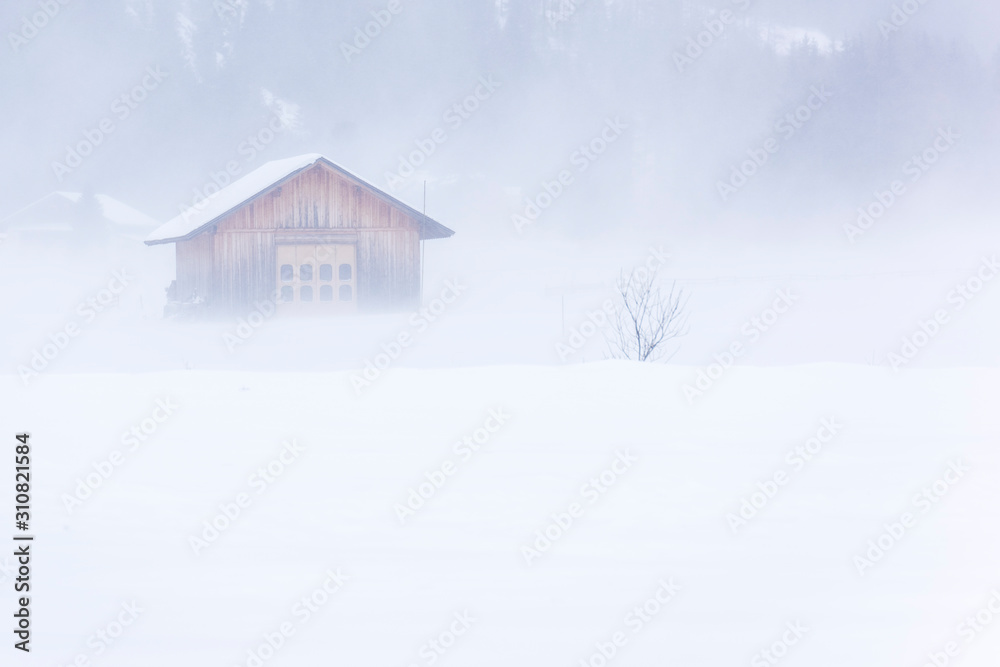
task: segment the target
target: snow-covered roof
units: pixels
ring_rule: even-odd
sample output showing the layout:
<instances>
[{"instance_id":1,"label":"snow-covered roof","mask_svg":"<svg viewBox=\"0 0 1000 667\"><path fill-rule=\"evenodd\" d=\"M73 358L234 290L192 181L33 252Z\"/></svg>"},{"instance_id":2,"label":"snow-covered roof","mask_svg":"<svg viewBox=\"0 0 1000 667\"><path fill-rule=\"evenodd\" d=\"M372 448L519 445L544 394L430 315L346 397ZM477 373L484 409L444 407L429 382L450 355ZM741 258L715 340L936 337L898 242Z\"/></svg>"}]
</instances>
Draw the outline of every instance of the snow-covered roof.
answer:
<instances>
[{"instance_id":1,"label":"snow-covered roof","mask_svg":"<svg viewBox=\"0 0 1000 667\"><path fill-rule=\"evenodd\" d=\"M147 246L174 242L195 236L221 217L242 206L261 194L282 183L303 170L321 162L369 189L382 199L405 210L421 222L421 238L439 238L451 236L454 232L349 172L318 153L309 154L268 162L245 176L207 197L196 206L187 208L179 215L155 230L146 240Z\"/></svg>"},{"instance_id":2,"label":"snow-covered roof","mask_svg":"<svg viewBox=\"0 0 1000 667\"><path fill-rule=\"evenodd\" d=\"M157 221L120 201L109 196L100 194L94 195L100 207L103 217L113 223L126 227L145 227L151 229L157 227Z\"/></svg>"}]
</instances>

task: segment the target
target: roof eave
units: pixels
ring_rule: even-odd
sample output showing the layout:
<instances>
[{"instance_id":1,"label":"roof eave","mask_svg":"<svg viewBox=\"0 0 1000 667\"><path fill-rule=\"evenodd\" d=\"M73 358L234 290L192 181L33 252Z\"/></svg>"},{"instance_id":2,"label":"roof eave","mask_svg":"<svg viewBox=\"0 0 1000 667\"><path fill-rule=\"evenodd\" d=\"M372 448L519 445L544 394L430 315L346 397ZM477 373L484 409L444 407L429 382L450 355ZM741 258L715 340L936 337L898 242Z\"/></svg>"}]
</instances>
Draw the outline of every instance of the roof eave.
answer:
<instances>
[{"instance_id":1,"label":"roof eave","mask_svg":"<svg viewBox=\"0 0 1000 667\"><path fill-rule=\"evenodd\" d=\"M455 231L430 218L423 215L419 222L420 230L420 240L431 240L449 238L455 234Z\"/></svg>"}]
</instances>

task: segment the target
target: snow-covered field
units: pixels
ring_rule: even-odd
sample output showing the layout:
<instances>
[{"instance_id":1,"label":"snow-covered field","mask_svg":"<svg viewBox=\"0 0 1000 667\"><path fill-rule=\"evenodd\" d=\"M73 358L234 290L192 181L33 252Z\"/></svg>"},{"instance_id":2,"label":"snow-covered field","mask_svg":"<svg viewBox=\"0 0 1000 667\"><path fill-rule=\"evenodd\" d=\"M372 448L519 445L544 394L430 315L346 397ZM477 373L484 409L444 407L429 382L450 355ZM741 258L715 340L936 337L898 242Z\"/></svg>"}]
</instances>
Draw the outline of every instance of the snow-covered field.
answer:
<instances>
[{"instance_id":1,"label":"snow-covered field","mask_svg":"<svg viewBox=\"0 0 1000 667\"><path fill-rule=\"evenodd\" d=\"M995 665L1000 651L1000 377L993 340L1000 289L986 284L896 373L885 359L947 300L953 285L974 274L976 257L954 244L930 270L911 276L904 261L873 276L873 264L839 265L834 256L776 260L767 273L733 251L710 256L679 247L666 270L692 288L692 327L672 365L603 361L602 335L593 333L565 359L558 353L610 295L611 266L645 262L651 251L624 244L593 274L581 252L538 263L530 273L503 267L508 247L481 249L472 264L427 277L426 308L450 279L464 292L441 313L371 315L341 320L259 319L189 323L162 320L162 289L173 272L169 255L130 245L105 249L82 265L53 251L42 257L4 247L0 276L9 285L45 266L32 290L9 292L0 338L8 354L0 385L3 432L33 434L33 664L68 665L387 666L476 665L771 666ZM782 288L797 296L795 307L751 341L741 328L769 307ZM0 569L5 608L12 608L13 558L4 553ZM744 342L747 353L723 369L732 342ZM699 278L730 274L774 279L700 282ZM392 352L399 333L411 333L414 344ZM523 252L555 257L541 240ZM12 508L12 488L4 484L0 497ZM801 358L857 361L795 364ZM810 280L821 273L855 279Z\"/></svg>"},{"instance_id":2,"label":"snow-covered field","mask_svg":"<svg viewBox=\"0 0 1000 667\"><path fill-rule=\"evenodd\" d=\"M775 368L737 366L692 406L680 389L696 377L696 368L606 362L562 367L393 368L359 396L348 372L296 373L183 371L142 374L47 374L26 390L10 375L0 391L6 432L31 431L35 455L35 664L158 667L164 665L399 665L694 665L920 666L934 658L969 667L995 665L1000 651L1000 416L1000 372L972 369L892 372L884 368L833 364Z\"/></svg>"}]
</instances>

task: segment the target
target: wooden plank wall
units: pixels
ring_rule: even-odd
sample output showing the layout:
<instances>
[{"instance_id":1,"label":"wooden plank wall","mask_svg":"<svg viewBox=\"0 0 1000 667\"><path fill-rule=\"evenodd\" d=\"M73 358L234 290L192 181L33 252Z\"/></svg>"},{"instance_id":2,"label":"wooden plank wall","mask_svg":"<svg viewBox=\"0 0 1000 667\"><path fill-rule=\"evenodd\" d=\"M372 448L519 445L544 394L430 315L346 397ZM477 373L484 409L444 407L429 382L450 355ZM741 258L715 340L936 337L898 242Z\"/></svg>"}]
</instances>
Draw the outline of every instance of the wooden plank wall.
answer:
<instances>
[{"instance_id":1,"label":"wooden plank wall","mask_svg":"<svg viewBox=\"0 0 1000 667\"><path fill-rule=\"evenodd\" d=\"M362 310L401 309L417 306L419 302L420 269L419 224L414 217L382 200L369 190L321 163L266 193L219 221L215 232L207 231L190 241L178 243L178 287L185 274L185 288L190 281L198 282L199 293L211 294L213 310L222 313L238 313L252 308L254 302L269 297L276 288L275 231L280 230L284 242L291 234L302 233L304 238L343 233L344 238L357 238L358 306ZM213 275L205 276L205 263L214 267Z\"/></svg>"},{"instance_id":2,"label":"wooden plank wall","mask_svg":"<svg viewBox=\"0 0 1000 667\"><path fill-rule=\"evenodd\" d=\"M210 302L214 297L213 264L213 236L207 232L190 240L178 242L176 246L176 262L177 296L182 301L188 301L195 293Z\"/></svg>"}]
</instances>

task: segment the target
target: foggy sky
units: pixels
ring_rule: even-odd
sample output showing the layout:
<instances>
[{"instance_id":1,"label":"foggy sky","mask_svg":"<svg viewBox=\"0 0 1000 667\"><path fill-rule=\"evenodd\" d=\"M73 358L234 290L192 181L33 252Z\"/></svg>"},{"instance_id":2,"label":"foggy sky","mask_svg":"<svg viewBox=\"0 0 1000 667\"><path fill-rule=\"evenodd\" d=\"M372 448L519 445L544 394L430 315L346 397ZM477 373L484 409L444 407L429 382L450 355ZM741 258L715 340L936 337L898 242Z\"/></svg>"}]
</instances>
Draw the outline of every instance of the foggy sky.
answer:
<instances>
[{"instance_id":1,"label":"foggy sky","mask_svg":"<svg viewBox=\"0 0 1000 667\"><path fill-rule=\"evenodd\" d=\"M623 117L632 127L549 217L550 228L572 234L623 226L657 226L667 209L682 228L699 216L724 216L745 206L748 217L772 219L853 207L942 125L959 124L976 138L964 147L971 154L997 141L993 127L1000 79L997 56L998 10L982 2L926 3L905 26L885 37L877 23L892 16L893 3L752 2L744 12L740 3L578 2L568 18L553 25L542 12L559 10L558 2L401 3L401 10L361 53L348 58L343 49L386 3L247 2L230 5L188 2L116 2L98 6L67 3L25 44L7 34L2 73L5 95L0 217L56 189L104 191L162 221L174 216L229 160L238 159L244 174L268 160L319 151L382 188L401 157L439 126L449 130L448 140L396 194L415 206L422 205L422 180L429 181L430 212L475 233L504 234L523 201L568 163L576 147L590 140L608 118ZM716 185L747 152L767 137L777 119L800 104L812 85L825 83L836 90L834 100L734 202L720 202ZM739 18L690 68L678 73L674 57L725 6ZM463 126L452 131L442 119L449 108L472 92L483 76L493 76L502 86ZM763 27L772 33L825 35L842 50L816 54L803 44L780 56L759 37ZM79 168L59 179L53 167L106 118L116 126ZM148 67L166 73L166 79L122 119L120 98L142 82ZM293 124L262 151L240 150L280 110ZM36 2L14 2L0 9L0 21L13 35L23 32L22 19L41 10ZM773 209L774 195L791 190L796 195ZM799 197L822 184L821 200ZM949 177L940 169L940 188Z\"/></svg>"}]
</instances>

